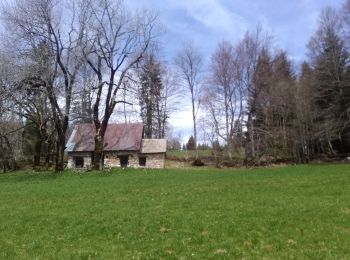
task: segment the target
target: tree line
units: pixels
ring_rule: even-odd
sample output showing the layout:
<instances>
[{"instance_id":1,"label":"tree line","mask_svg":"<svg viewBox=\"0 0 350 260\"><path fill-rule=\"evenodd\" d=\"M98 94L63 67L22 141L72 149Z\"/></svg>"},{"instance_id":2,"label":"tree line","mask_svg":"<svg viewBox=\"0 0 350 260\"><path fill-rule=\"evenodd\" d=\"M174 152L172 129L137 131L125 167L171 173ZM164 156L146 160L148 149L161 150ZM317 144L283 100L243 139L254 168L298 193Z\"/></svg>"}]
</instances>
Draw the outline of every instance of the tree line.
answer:
<instances>
[{"instance_id":1,"label":"tree line","mask_svg":"<svg viewBox=\"0 0 350 260\"><path fill-rule=\"evenodd\" d=\"M71 1L59 0L16 0L2 7L1 16L4 29L0 54L0 151L0 163L3 170L16 168L20 160L35 167L54 165L56 171L64 170L64 150L71 127L79 123L93 123L96 130L93 169L102 169L104 136L109 122L117 120L122 121L140 120L145 124L145 138L164 138L169 136L169 118L178 108L178 101L188 95L193 123L193 148L198 149L198 139L210 145L215 153L224 150L228 160L240 155L248 165L256 163L264 157L279 158L302 162L306 162L315 156L333 154L348 154L350 149L349 106L349 51L350 1L346 2L341 11L330 8L324 9L320 16L318 26L308 45L308 59L296 70L286 51L274 49L273 37L261 27L246 33L238 43L220 42L211 56L209 68L205 73L203 55L193 43L184 43L174 59L168 62L162 60L158 54L161 48L159 42L163 32L157 13L147 10L137 11L131 10L121 1L105 0Z\"/></svg>"},{"instance_id":2,"label":"tree line","mask_svg":"<svg viewBox=\"0 0 350 260\"><path fill-rule=\"evenodd\" d=\"M232 158L232 153L241 154L247 164L255 164L262 160L287 160L302 163L307 162L311 159L323 155L338 155L347 156L350 151L349 112L350 105L349 56L349 33L350 3L348 0L341 11L330 7L323 9L320 15L317 29L312 36L307 46L308 60L303 62L299 73L295 68L286 51L273 48L273 41L271 36L260 28L253 32L247 32L243 39L235 45L228 42L219 43L211 59L211 70L209 78L203 91L203 100L205 135L212 144L219 142L224 144L228 158Z\"/></svg>"}]
</instances>

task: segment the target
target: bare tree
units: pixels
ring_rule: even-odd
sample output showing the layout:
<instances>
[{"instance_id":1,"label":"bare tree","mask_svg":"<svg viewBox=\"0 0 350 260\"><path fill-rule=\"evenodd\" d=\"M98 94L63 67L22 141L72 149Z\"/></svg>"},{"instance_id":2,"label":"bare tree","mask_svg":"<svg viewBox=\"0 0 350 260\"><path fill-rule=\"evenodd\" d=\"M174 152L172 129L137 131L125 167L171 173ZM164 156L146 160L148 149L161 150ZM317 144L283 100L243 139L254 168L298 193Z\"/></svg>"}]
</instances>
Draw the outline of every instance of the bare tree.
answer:
<instances>
[{"instance_id":1,"label":"bare tree","mask_svg":"<svg viewBox=\"0 0 350 260\"><path fill-rule=\"evenodd\" d=\"M197 139L197 117L201 101L201 90L202 76L201 76L203 64L203 60L202 56L198 51L198 50L192 43L188 42L183 44L182 50L178 54L178 55L175 59L175 63L179 71L180 77L184 85L185 89L190 92L193 126L193 130L194 140L196 152L196 158L198 158Z\"/></svg>"},{"instance_id":2,"label":"bare tree","mask_svg":"<svg viewBox=\"0 0 350 260\"><path fill-rule=\"evenodd\" d=\"M213 55L211 64L212 70L211 84L213 85L210 95L207 95L207 102L211 102L210 97L215 98L215 103L221 102L222 105L220 110L217 109L218 114L214 117L219 121L216 123L217 127L217 134L225 141L229 158L232 159L232 146L235 133L235 125L236 121L242 119L243 109L243 100L244 98L241 79L241 73L242 75L240 60L238 59L240 54L236 50L230 43L224 41L224 42L219 43L217 48ZM213 112L214 104L208 104L210 107L209 111ZM221 129L225 130L222 133Z\"/></svg>"},{"instance_id":3,"label":"bare tree","mask_svg":"<svg viewBox=\"0 0 350 260\"><path fill-rule=\"evenodd\" d=\"M222 104L218 98L215 92L212 88L209 87L204 90L203 102L204 110L205 111L204 116L200 118L200 121L203 139L211 144L215 160L216 166L217 168L219 165L220 156L219 145L222 139L222 135L220 134L221 126L220 117L221 119Z\"/></svg>"},{"instance_id":4,"label":"bare tree","mask_svg":"<svg viewBox=\"0 0 350 260\"><path fill-rule=\"evenodd\" d=\"M156 36L157 15L149 11L145 11L138 13L133 13L128 10L122 1L102 0L85 1L85 10L89 17L85 37L87 43L87 47L83 49L85 57L87 62L95 73L98 81L96 88L96 96L93 105L93 119L96 131L93 169L103 169L103 155L104 137L109 120L117 103L126 103L120 95L124 86L123 82L126 78L127 73L138 63Z\"/></svg>"},{"instance_id":5,"label":"bare tree","mask_svg":"<svg viewBox=\"0 0 350 260\"><path fill-rule=\"evenodd\" d=\"M6 48L3 50L10 54L6 54L12 56L2 65L7 67L11 76L8 77L8 98L12 105L8 108L10 112L18 116L24 124L23 134L27 133L25 140L23 142L23 147L33 146L33 150L29 154L33 159L34 168L40 166L40 161L43 149L46 153L45 160L47 167L50 163L51 151L54 146L54 137L55 130L52 121L53 119L48 98L47 89L43 84L35 85L33 79L34 75L43 75L47 69L47 64L43 57L47 49L45 45L40 45L33 48L25 54L26 61L13 57L11 52ZM27 155L23 151L23 156ZM31 132L27 130L32 129Z\"/></svg>"},{"instance_id":6,"label":"bare tree","mask_svg":"<svg viewBox=\"0 0 350 260\"><path fill-rule=\"evenodd\" d=\"M158 118L158 125L161 126L161 135L163 139L166 135L166 131L168 126L168 120L176 110L177 112L179 108L178 103L179 99L183 96L177 80L177 76L175 72L166 63L162 63L162 81L163 87L161 95L160 110L160 114Z\"/></svg>"},{"instance_id":7,"label":"bare tree","mask_svg":"<svg viewBox=\"0 0 350 260\"><path fill-rule=\"evenodd\" d=\"M243 94L246 98L242 102L246 104L246 113L244 114L246 122L243 127L247 129L246 132L245 148L246 160L249 158L255 158L257 154L256 148L257 146L255 138L255 134L257 130L254 125L254 115L256 108L255 101L257 97L257 93L256 88L253 82L254 75L256 72L258 65L259 56L262 50L264 49L268 50L270 47L271 37L268 33L264 32L260 25L258 26L255 32L247 32L244 38L238 44L236 48L239 54L240 52L239 60L241 73L240 80L241 81Z\"/></svg>"},{"instance_id":8,"label":"bare tree","mask_svg":"<svg viewBox=\"0 0 350 260\"><path fill-rule=\"evenodd\" d=\"M19 116L15 113L13 113L12 109L15 104L11 98L13 89L12 88L12 83L11 76L13 75L14 71L11 65L11 61L8 56L1 53L0 56L0 168L5 172L11 169L16 169L17 164L16 161L20 155L21 140L21 136L23 125Z\"/></svg>"},{"instance_id":9,"label":"bare tree","mask_svg":"<svg viewBox=\"0 0 350 260\"><path fill-rule=\"evenodd\" d=\"M83 62L80 52L82 41L82 34L85 30L81 16L77 12L75 1L70 5L66 2L62 1L60 5L55 0L17 0L12 5L3 9L3 13L8 29L11 33L8 37L18 42L20 49L19 57L25 58L26 54L39 46L43 46L46 51L42 52L41 58L46 64L46 70L40 73L37 71L31 71L26 76L26 84L37 86L44 86L47 91L57 135L56 146L56 171L62 171L64 166L64 152L72 99L72 92L75 82L77 74ZM61 19L60 15L64 15L65 19Z\"/></svg>"}]
</instances>

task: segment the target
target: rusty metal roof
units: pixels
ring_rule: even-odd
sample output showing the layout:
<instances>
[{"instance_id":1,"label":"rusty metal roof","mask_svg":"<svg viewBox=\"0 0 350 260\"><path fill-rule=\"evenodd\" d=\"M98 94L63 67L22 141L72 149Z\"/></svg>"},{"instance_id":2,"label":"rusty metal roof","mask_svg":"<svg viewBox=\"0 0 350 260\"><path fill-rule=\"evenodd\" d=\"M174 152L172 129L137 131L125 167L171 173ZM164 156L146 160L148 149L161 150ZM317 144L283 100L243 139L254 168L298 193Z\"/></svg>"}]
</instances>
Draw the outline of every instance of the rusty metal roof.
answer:
<instances>
[{"instance_id":1,"label":"rusty metal roof","mask_svg":"<svg viewBox=\"0 0 350 260\"><path fill-rule=\"evenodd\" d=\"M128 124L109 124L106 131L104 139L104 151L141 151L141 146L143 131L143 123L130 123ZM94 151L94 146L95 128L94 124L79 124L72 132L68 141L66 145L66 152L87 152Z\"/></svg>"}]
</instances>

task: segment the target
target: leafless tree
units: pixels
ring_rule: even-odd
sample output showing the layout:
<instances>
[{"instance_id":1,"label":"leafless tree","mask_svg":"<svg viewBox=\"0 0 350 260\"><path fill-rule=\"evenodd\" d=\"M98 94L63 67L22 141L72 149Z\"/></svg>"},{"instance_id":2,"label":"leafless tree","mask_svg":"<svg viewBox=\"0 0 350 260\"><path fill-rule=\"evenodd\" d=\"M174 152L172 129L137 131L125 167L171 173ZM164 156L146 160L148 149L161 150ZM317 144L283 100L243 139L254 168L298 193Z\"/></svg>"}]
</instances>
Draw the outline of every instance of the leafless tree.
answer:
<instances>
[{"instance_id":1,"label":"leafless tree","mask_svg":"<svg viewBox=\"0 0 350 260\"><path fill-rule=\"evenodd\" d=\"M269 50L271 42L271 37L268 33L263 30L261 26L258 26L254 32L247 32L243 39L237 44L238 53L240 53L239 61L241 65L241 74L240 79L242 86L243 92L245 97L244 102L246 105L246 113L244 114L245 120L244 128L246 128L246 133L245 150L246 158L255 158L257 154L256 148L257 146L255 138L255 132L259 129L256 129L253 123L254 119L254 112L257 108L256 109L256 104L257 92L253 82L254 75L256 72L258 65L259 56L263 49Z\"/></svg>"},{"instance_id":2,"label":"leafless tree","mask_svg":"<svg viewBox=\"0 0 350 260\"><path fill-rule=\"evenodd\" d=\"M172 115L175 112L179 110L178 104L179 100L183 97L183 93L182 93L178 82L176 73L172 69L172 68L165 63L162 63L162 81L163 87L161 95L160 111L161 115L157 119L161 122L157 123L161 126L162 138L166 137L166 131L168 124L168 120Z\"/></svg>"},{"instance_id":3,"label":"leafless tree","mask_svg":"<svg viewBox=\"0 0 350 260\"><path fill-rule=\"evenodd\" d=\"M24 134L27 130L27 126L32 125L28 128L36 129L31 136L26 136L24 142L33 145L34 149L32 154L34 167L40 166L40 161L43 147L46 151L45 162L48 167L52 155L51 151L54 146L54 137L55 130L52 121L53 119L47 93L47 89L44 85L40 85L33 84L35 80L30 80L36 72L36 75L43 74L46 69L47 62L44 63L43 54L47 48L42 45L34 48L26 53L26 61L16 58L17 53L13 56L13 52L5 48L2 50L6 52L8 57L7 62L2 64L3 67L7 67L8 72L7 89L7 99L12 103L7 112L15 114L23 122Z\"/></svg>"},{"instance_id":4,"label":"leafless tree","mask_svg":"<svg viewBox=\"0 0 350 260\"><path fill-rule=\"evenodd\" d=\"M211 80L212 88L211 92L208 96L207 102L211 102L210 97L215 98L215 103L220 103L222 109L217 109L215 110L220 113L214 116L217 121L217 134L225 141L229 158L232 159L232 146L235 133L235 122L242 119L243 112L243 104L244 96L243 94L241 74L242 74L241 68L242 64L240 64L239 55L242 55L229 43L224 41L218 44L218 46L212 57L211 68L212 66L212 75ZM214 104L206 104L210 106L209 111L214 112Z\"/></svg>"},{"instance_id":5,"label":"leafless tree","mask_svg":"<svg viewBox=\"0 0 350 260\"><path fill-rule=\"evenodd\" d=\"M11 169L16 169L17 164L16 161L20 156L21 140L21 136L23 125L20 117L13 113L12 108L14 105L12 98L11 100L12 92L12 85L11 76L13 75L14 71L11 66L11 61L8 56L1 53L0 56L0 168L5 172Z\"/></svg>"},{"instance_id":6,"label":"leafless tree","mask_svg":"<svg viewBox=\"0 0 350 260\"><path fill-rule=\"evenodd\" d=\"M214 155L215 161L217 168L219 165L220 157L219 144L222 139L222 135L220 134L221 126L220 118L222 114L221 112L223 108L221 103L218 99L216 94L211 87L209 87L204 89L204 96L202 97L204 109L204 115L200 118L199 122L202 136L203 139L211 144L212 150Z\"/></svg>"},{"instance_id":7,"label":"leafless tree","mask_svg":"<svg viewBox=\"0 0 350 260\"><path fill-rule=\"evenodd\" d=\"M11 99L13 103L12 112L17 114L25 123L24 133L30 135L25 138L24 142L28 143L32 142L34 147L33 152L33 164L34 168L42 167L41 160L44 154L46 168L50 167L53 152L52 151L55 147L56 129L55 127L46 87L42 85L33 85L32 82L28 84L26 79L16 83L11 95ZM29 129L34 129L34 133L32 133ZM26 128L31 125L28 129Z\"/></svg>"},{"instance_id":8,"label":"leafless tree","mask_svg":"<svg viewBox=\"0 0 350 260\"><path fill-rule=\"evenodd\" d=\"M201 93L203 66L203 60L202 56L198 50L191 42L186 42L188 43L184 43L182 48L175 59L175 64L178 69L180 78L182 81L185 89L190 92L193 126L193 130L194 140L196 152L196 158L198 158L197 139L197 117L199 109L201 102Z\"/></svg>"},{"instance_id":9,"label":"leafless tree","mask_svg":"<svg viewBox=\"0 0 350 260\"><path fill-rule=\"evenodd\" d=\"M72 91L74 87L77 74L83 62L82 56L80 54L83 33L85 29L82 16L78 14L75 2L69 3L63 1L59 3L54 0L17 0L10 5L3 9L3 16L5 20L7 28L12 34L7 36L13 41L17 41L20 48L19 57L25 58L28 53L39 46L46 50L42 54L41 58L46 64L46 70L41 72L37 71L31 71L26 78L26 83L35 86L40 85L46 87L57 134L56 147L56 171L63 171L64 163L64 152L72 99ZM65 19L60 19L62 15Z\"/></svg>"},{"instance_id":10,"label":"leafless tree","mask_svg":"<svg viewBox=\"0 0 350 260\"><path fill-rule=\"evenodd\" d=\"M122 1L102 0L91 0L85 2L84 7L88 18L87 27L84 37L87 43L83 51L87 62L95 73L98 82L96 88L96 96L93 105L93 119L96 131L95 140L95 145L93 169L103 169L103 155L104 137L109 120L115 108L118 103L125 103L120 95L124 86L123 82L126 78L127 74L139 61L157 35L157 14L147 11L136 13L129 11Z\"/></svg>"}]
</instances>

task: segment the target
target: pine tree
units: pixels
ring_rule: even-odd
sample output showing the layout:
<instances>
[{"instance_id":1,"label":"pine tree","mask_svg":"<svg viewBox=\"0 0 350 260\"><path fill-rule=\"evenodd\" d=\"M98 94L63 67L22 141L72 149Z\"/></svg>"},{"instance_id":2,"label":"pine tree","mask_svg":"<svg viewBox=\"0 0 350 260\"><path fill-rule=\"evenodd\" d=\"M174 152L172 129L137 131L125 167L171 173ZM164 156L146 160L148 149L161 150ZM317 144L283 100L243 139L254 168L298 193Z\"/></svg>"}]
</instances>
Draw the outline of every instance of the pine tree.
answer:
<instances>
[{"instance_id":1,"label":"pine tree","mask_svg":"<svg viewBox=\"0 0 350 260\"><path fill-rule=\"evenodd\" d=\"M319 140L322 152L329 152L334 153L336 150L344 152L350 152L349 123L349 119L348 111L350 94L349 61L349 54L345 47L345 43L341 36L341 23L335 9L328 8L322 11L318 30L311 40L308 46L313 62L315 78L315 88L314 90L315 102L318 113L315 119L319 129L322 130L319 134Z\"/></svg>"},{"instance_id":2,"label":"pine tree","mask_svg":"<svg viewBox=\"0 0 350 260\"><path fill-rule=\"evenodd\" d=\"M145 126L145 137L148 138L156 137L157 138L164 138L163 124L164 120L163 121L164 114L162 110L162 92L163 88L161 76L161 64L158 62L153 54L151 54L145 58L145 62L141 69L140 81L141 81L139 92L139 102L141 109L140 115Z\"/></svg>"},{"instance_id":3,"label":"pine tree","mask_svg":"<svg viewBox=\"0 0 350 260\"><path fill-rule=\"evenodd\" d=\"M258 58L257 67L253 76L252 85L251 89L249 89L248 98L248 110L246 148L246 160L253 160L264 154L268 147L269 135L268 128L270 123L268 117L269 113L270 95L269 95L271 87L273 71L272 68L272 59L268 50L264 49L263 48Z\"/></svg>"},{"instance_id":4,"label":"pine tree","mask_svg":"<svg viewBox=\"0 0 350 260\"><path fill-rule=\"evenodd\" d=\"M186 145L187 150L195 150L196 148L196 146L195 141L193 136L190 136L190 137Z\"/></svg>"}]
</instances>

